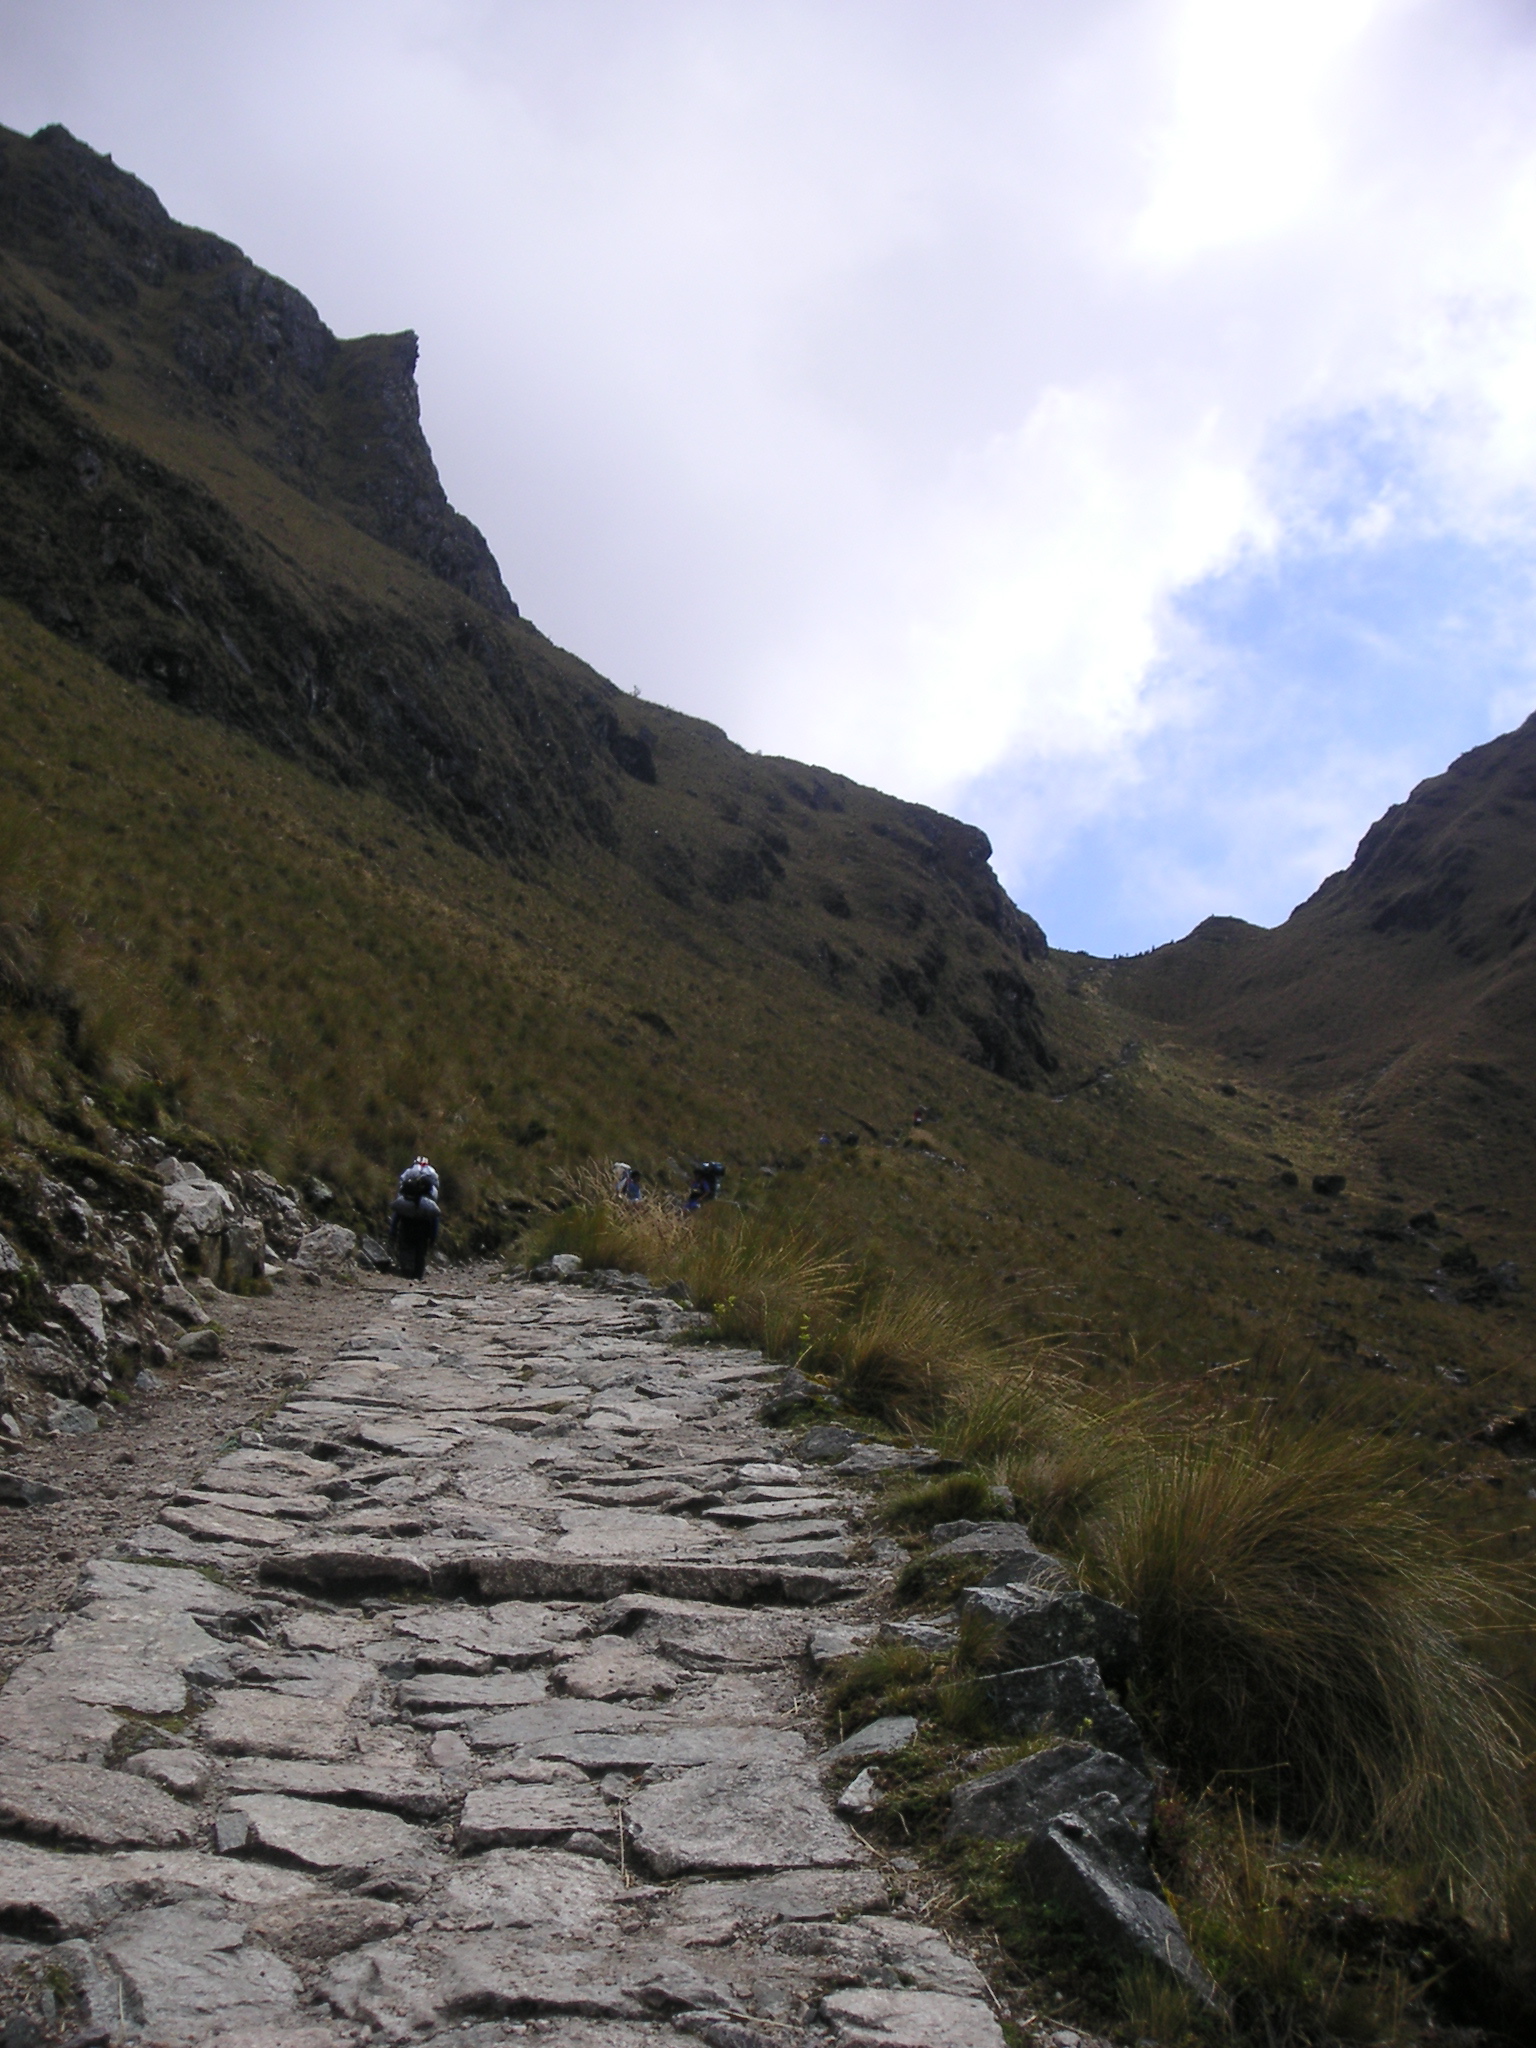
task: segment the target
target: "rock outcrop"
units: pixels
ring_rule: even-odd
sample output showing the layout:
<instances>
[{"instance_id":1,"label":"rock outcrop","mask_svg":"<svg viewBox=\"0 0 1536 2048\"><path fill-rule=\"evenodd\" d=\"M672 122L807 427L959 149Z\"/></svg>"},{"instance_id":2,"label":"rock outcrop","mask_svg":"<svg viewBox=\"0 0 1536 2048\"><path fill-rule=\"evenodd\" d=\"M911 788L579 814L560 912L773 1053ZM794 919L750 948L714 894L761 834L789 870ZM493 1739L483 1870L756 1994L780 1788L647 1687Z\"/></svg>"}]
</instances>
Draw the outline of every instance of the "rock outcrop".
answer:
<instances>
[{"instance_id":1,"label":"rock outcrop","mask_svg":"<svg viewBox=\"0 0 1536 2048\"><path fill-rule=\"evenodd\" d=\"M0 1185L11 1234L0 1259L0 1431L14 1446L35 1432L57 1434L94 1428L94 1412L112 1392L180 1356L217 1356L209 1304L223 1291L251 1287L312 1244L311 1269L334 1272L350 1258L356 1239L340 1225L314 1228L296 1193L260 1171L229 1171L223 1179L150 1139L118 1138L112 1153L74 1149L58 1155L65 1182L15 1156Z\"/></svg>"}]
</instances>

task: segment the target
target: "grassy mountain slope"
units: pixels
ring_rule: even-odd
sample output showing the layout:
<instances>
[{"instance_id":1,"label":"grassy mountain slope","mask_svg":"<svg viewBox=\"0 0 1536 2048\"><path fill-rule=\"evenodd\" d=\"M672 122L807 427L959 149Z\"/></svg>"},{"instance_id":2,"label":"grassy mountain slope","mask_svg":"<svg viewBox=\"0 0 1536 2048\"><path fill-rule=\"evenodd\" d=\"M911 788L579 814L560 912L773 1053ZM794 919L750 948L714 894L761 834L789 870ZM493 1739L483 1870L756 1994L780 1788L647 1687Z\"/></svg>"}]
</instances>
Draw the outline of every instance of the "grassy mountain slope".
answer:
<instances>
[{"instance_id":1,"label":"grassy mountain slope","mask_svg":"<svg viewBox=\"0 0 1536 2048\"><path fill-rule=\"evenodd\" d=\"M565 1169L620 1154L674 1187L691 1158L727 1161L741 1236L771 1245L796 1236L1012 1375L1002 1405L953 1388L926 1418L958 1458L1001 1471L1037 1527L1097 1528L1096 1584L1155 1611L1155 1587L1105 1492L1117 1456L1145 1427L1148 1483L1177 1489L1178 1459L1228 1535L1173 1543L1218 1636L1235 1604L1260 1635L1286 1634L1319 1559L1275 1550L1264 1488L1305 1496L1326 1564L1359 1518L1388 1546L1412 1522L1421 1549L1408 1561L1432 1591L1460 1530L1490 1559L1527 1561L1530 1468L1474 1432L1531 1399L1531 1298L1497 1276L1528 1257L1516 1144L1454 1137L1455 1089L1525 1084L1530 728L1417 792L1370 836L1350 872L1273 935L1227 922L1130 964L1048 950L995 881L978 831L795 762L748 756L712 726L628 698L521 618L482 539L451 510L421 439L410 336L339 342L292 291L61 132L0 137L0 1223L43 1259L21 1212L40 1170L97 1193L123 1132L149 1132L213 1169L225 1162L322 1179L337 1192L326 1213L378 1229L395 1171L423 1145L443 1167L451 1250L512 1243ZM1030 1435L1030 1386L1005 1340L1056 1334L1083 1424L1057 1445ZM1273 2045L1323 2037L1270 2024L1295 1989L1296 1929L1280 1938L1269 1893L1253 1894L1257 2027ZM1286 1718L1267 1669L1218 1708L1177 1689L1168 1739ZM109 1277L89 1241L47 1247L48 1280ZM1532 1698L1529 1634L1480 1646ZM1214 1739L1187 1776L1223 1770L1232 1747ZM685 1243L704 1261L721 1209ZM10 1316L48 1312L7 1285Z\"/></svg>"},{"instance_id":2,"label":"grassy mountain slope","mask_svg":"<svg viewBox=\"0 0 1536 2048\"><path fill-rule=\"evenodd\" d=\"M815 1208L831 1232L877 1243L912 1269L984 1286L998 1313L1029 1327L1087 1327L1103 1360L1181 1375L1252 1353L1277 1332L1318 1363L1319 1389L1390 1381L1360 1368L1357 1353L1386 1350L1434 1387L1439 1364L1475 1373L1483 1403L1513 1397L1525 1324L1519 1296L1479 1309L1428 1300L1417 1283L1439 1255L1374 1188L1309 1205L1304 1185L1315 1171L1362 1169L1332 1114L1225 1082L1220 1063L1121 1040L1122 1019L1083 989L1071 963L1041 962L1042 1010L1063 1062L1053 1089L1026 1090L926 1040L910 1020L842 999L813 971L674 913L658 920L648 884L601 847L521 880L381 797L351 790L131 686L11 609L4 617L5 810L12 819L7 927L12 934L6 1073L24 1137L44 1137L49 1115L79 1116L82 1094L123 1122L195 1131L291 1174L315 1173L346 1190L358 1221L376 1212L401 1155L423 1142L444 1159L461 1240L504 1238L559 1165L610 1150L657 1169L709 1151L730 1162L732 1191ZM1351 1270L1367 1244L1375 1271Z\"/></svg>"},{"instance_id":3,"label":"grassy mountain slope","mask_svg":"<svg viewBox=\"0 0 1536 2048\"><path fill-rule=\"evenodd\" d=\"M1536 952L1528 943L1536 929L1536 716L1516 730L1470 752L1394 807L1366 834L1350 867L1331 878L1278 929L1269 932L1231 919L1209 919L1185 940L1113 966L1103 980L1110 999L1222 1053L1237 1070L1312 1102L1333 1101L1386 1182L1400 1176L1430 1190L1437 1204L1487 1216L1529 1245L1536 1230Z\"/></svg>"},{"instance_id":4,"label":"grassy mountain slope","mask_svg":"<svg viewBox=\"0 0 1536 2048\"><path fill-rule=\"evenodd\" d=\"M401 1154L423 1142L445 1161L459 1243L505 1239L559 1164L616 1151L654 1171L706 1152L730 1162L731 1185L915 1274L938 1274L1011 1328L1071 1330L1098 1372L1197 1380L1213 1400L1269 1393L1422 1431L1436 1458L1497 1507L1505 1462L1465 1444L1473 1424L1528 1396L1528 1297L1429 1285L1449 1251L1488 1271L1519 1248L1501 1218L1444 1212L1436 1235L1404 1223L1448 1190L1380 1154L1345 1100L1233 1069L1100 963L1057 955L996 885L981 833L824 772L746 754L708 724L631 700L519 618L476 534L448 508L416 421L407 341L336 342L304 301L221 242L170 222L148 191L59 131L0 137L0 683L6 703L0 766L13 833L4 920L4 1082L14 1143L35 1147L111 1118L336 1183L351 1219L373 1219ZM1312 1201L1312 1174L1346 1172L1345 1196Z\"/></svg>"},{"instance_id":5,"label":"grassy mountain slope","mask_svg":"<svg viewBox=\"0 0 1536 2048\"><path fill-rule=\"evenodd\" d=\"M970 827L787 762L758 762L704 722L634 702L519 619L479 534L448 507L418 424L412 336L337 342L304 299L216 238L172 223L146 188L57 129L34 139L0 134L0 588L43 625L167 701L204 714L351 787L374 788L515 871L609 850L645 885L645 911L796 960L846 999L911 1018L925 1034L1024 1084L1051 1069L1027 967L1044 940L995 883L985 837Z\"/></svg>"}]
</instances>

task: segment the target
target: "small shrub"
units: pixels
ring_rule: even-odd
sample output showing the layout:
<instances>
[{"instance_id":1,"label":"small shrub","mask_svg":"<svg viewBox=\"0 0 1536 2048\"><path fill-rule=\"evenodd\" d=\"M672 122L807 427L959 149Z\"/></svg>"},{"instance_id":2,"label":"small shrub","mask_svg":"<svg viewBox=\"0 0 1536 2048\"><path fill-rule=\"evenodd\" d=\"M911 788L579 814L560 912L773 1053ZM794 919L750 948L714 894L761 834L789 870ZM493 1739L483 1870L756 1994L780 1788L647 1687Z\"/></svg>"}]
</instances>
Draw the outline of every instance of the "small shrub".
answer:
<instances>
[{"instance_id":1,"label":"small shrub","mask_svg":"<svg viewBox=\"0 0 1536 2048\"><path fill-rule=\"evenodd\" d=\"M838 1740L866 1722L882 1715L914 1712L931 1704L934 1658L912 1644L877 1642L850 1661L840 1672L826 1694L828 1724Z\"/></svg>"},{"instance_id":2,"label":"small shrub","mask_svg":"<svg viewBox=\"0 0 1536 2048\"><path fill-rule=\"evenodd\" d=\"M942 1606L950 1603L963 1588L976 1583L987 1574L991 1560L973 1554L947 1557L927 1556L912 1559L898 1575L893 1588L893 1597L898 1605L919 1605Z\"/></svg>"},{"instance_id":3,"label":"small shrub","mask_svg":"<svg viewBox=\"0 0 1536 2048\"><path fill-rule=\"evenodd\" d=\"M884 1497L879 1509L882 1519L894 1527L926 1531L939 1523L964 1519L998 1519L989 1481L975 1472L959 1472L893 1489Z\"/></svg>"}]
</instances>

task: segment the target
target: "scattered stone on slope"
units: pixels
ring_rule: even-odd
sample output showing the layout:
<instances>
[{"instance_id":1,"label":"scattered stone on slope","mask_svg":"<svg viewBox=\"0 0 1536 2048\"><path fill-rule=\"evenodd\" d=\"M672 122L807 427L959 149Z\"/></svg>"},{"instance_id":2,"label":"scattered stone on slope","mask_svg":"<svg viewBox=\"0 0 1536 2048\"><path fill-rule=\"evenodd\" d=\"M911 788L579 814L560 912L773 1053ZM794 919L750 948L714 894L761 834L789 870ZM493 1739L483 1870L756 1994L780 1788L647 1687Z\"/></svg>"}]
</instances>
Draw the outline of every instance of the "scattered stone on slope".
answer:
<instances>
[{"instance_id":1,"label":"scattered stone on slope","mask_svg":"<svg viewBox=\"0 0 1536 2048\"><path fill-rule=\"evenodd\" d=\"M19 1841L0 1840L0 1921L50 1943L89 1936L125 1912L198 1894L256 1910L312 1894L314 1880L299 1872L266 1865L226 1861L195 1851L133 1851L107 1854L65 1853Z\"/></svg>"},{"instance_id":2,"label":"scattered stone on slope","mask_svg":"<svg viewBox=\"0 0 1536 2048\"><path fill-rule=\"evenodd\" d=\"M940 1469L945 1462L932 1451L920 1449L904 1449L880 1443L860 1443L833 1464L833 1471L843 1477L877 1477L904 1470L925 1471Z\"/></svg>"},{"instance_id":3,"label":"scattered stone on slope","mask_svg":"<svg viewBox=\"0 0 1536 2048\"><path fill-rule=\"evenodd\" d=\"M981 2000L914 1991L861 1988L836 1991L822 2000L821 2013L834 2029L838 2048L1005 2048L1005 2035L989 2009Z\"/></svg>"},{"instance_id":4,"label":"scattered stone on slope","mask_svg":"<svg viewBox=\"0 0 1536 2048\"><path fill-rule=\"evenodd\" d=\"M805 1434L794 1447L794 1455L800 1460L815 1463L834 1463L848 1456L860 1441L858 1433L842 1425L816 1425Z\"/></svg>"},{"instance_id":5,"label":"scattered stone on slope","mask_svg":"<svg viewBox=\"0 0 1536 2048\"><path fill-rule=\"evenodd\" d=\"M261 1690L235 1690L223 1694L198 1722L198 1737L219 1754L334 1760L355 1748L355 1737L343 1707L331 1702L303 1699Z\"/></svg>"},{"instance_id":6,"label":"scattered stone on slope","mask_svg":"<svg viewBox=\"0 0 1536 2048\"><path fill-rule=\"evenodd\" d=\"M358 1247L355 1233L341 1225L323 1224L303 1236L293 1256L293 1264L316 1270L333 1270L351 1259Z\"/></svg>"},{"instance_id":7,"label":"scattered stone on slope","mask_svg":"<svg viewBox=\"0 0 1536 2048\"><path fill-rule=\"evenodd\" d=\"M531 1703L546 1697L547 1685L542 1673L528 1670L492 1671L479 1675L437 1671L401 1682L397 1695L402 1712L418 1717L473 1710L483 1712Z\"/></svg>"},{"instance_id":8,"label":"scattered stone on slope","mask_svg":"<svg viewBox=\"0 0 1536 2048\"><path fill-rule=\"evenodd\" d=\"M814 1666L819 1669L845 1658L859 1654L877 1633L874 1623L820 1628L812 1632L807 1643L807 1652Z\"/></svg>"},{"instance_id":9,"label":"scattered stone on slope","mask_svg":"<svg viewBox=\"0 0 1536 2048\"><path fill-rule=\"evenodd\" d=\"M1030 1735L1053 1731L1066 1736L1087 1727L1097 1745L1114 1752L1140 1770L1145 1762L1143 1739L1132 1717L1110 1697L1097 1666L1087 1657L1070 1657L1052 1663L993 1674L979 1682L1000 1732L1006 1735Z\"/></svg>"},{"instance_id":10,"label":"scattered stone on slope","mask_svg":"<svg viewBox=\"0 0 1536 2048\"><path fill-rule=\"evenodd\" d=\"M1220 2007L1220 1993L1194 1957L1175 1915L1155 1889L1134 1836L1110 1795L1102 1794L1082 1807L1056 1817L1030 1840L1018 1860L1021 1882L1078 1922L1094 1942L1126 1964L1152 1964L1178 1981L1208 2007Z\"/></svg>"},{"instance_id":11,"label":"scattered stone on slope","mask_svg":"<svg viewBox=\"0 0 1536 2048\"><path fill-rule=\"evenodd\" d=\"M620 1870L606 1862L547 1848L494 1847L452 1867L439 1892L439 1914L468 1926L536 1928L559 1934L588 1933L626 1897L629 1888Z\"/></svg>"},{"instance_id":12,"label":"scattered stone on slope","mask_svg":"<svg viewBox=\"0 0 1536 2048\"><path fill-rule=\"evenodd\" d=\"M263 1793L373 1806L416 1819L438 1819L451 1803L440 1776L402 1763L370 1763L364 1760L335 1763L263 1758L243 1758L228 1765L223 1775L227 1794Z\"/></svg>"},{"instance_id":13,"label":"scattered stone on slope","mask_svg":"<svg viewBox=\"0 0 1536 2048\"><path fill-rule=\"evenodd\" d=\"M293 1965L308 1966L325 1963L346 1951L389 1938L403 1927L407 1915L400 1905L383 1899L320 1897L311 1895L271 1906L251 1923L250 1933Z\"/></svg>"},{"instance_id":14,"label":"scattered stone on slope","mask_svg":"<svg viewBox=\"0 0 1536 2048\"><path fill-rule=\"evenodd\" d=\"M565 1838L578 1831L604 1837L617 1834L617 1816L598 1791L583 1780L552 1784L501 1783L473 1789L466 1798L457 1834L458 1847L466 1853L494 1847L523 1846Z\"/></svg>"},{"instance_id":15,"label":"scattered stone on slope","mask_svg":"<svg viewBox=\"0 0 1536 2048\"><path fill-rule=\"evenodd\" d=\"M12 1472L0 1472L0 1505L23 1507L35 1507L53 1504L67 1497L62 1491L42 1481L32 1480Z\"/></svg>"},{"instance_id":16,"label":"scattered stone on slope","mask_svg":"<svg viewBox=\"0 0 1536 2048\"><path fill-rule=\"evenodd\" d=\"M985 2000L986 1981L972 1959L956 1952L937 1930L880 1912L839 1923L788 1923L770 1936L770 1945L777 1953L811 1961L822 1984L837 1979L848 1985L895 1982L917 1991Z\"/></svg>"},{"instance_id":17,"label":"scattered stone on slope","mask_svg":"<svg viewBox=\"0 0 1536 2048\"><path fill-rule=\"evenodd\" d=\"M210 1761L194 1749L151 1749L135 1753L123 1766L124 1772L147 1780L180 1799L194 1801L200 1799L213 1781L214 1771Z\"/></svg>"},{"instance_id":18,"label":"scattered stone on slope","mask_svg":"<svg viewBox=\"0 0 1536 2048\"><path fill-rule=\"evenodd\" d=\"M1151 1780L1119 1756L1079 1742L1063 1742L1010 1766L959 1785L951 1795L951 1816L945 1833L948 1839L971 1836L994 1839L1012 1839L1031 1835L1058 1815L1101 1793L1115 1797L1130 1824L1144 1833L1151 1819L1154 1790Z\"/></svg>"},{"instance_id":19,"label":"scattered stone on slope","mask_svg":"<svg viewBox=\"0 0 1536 2048\"><path fill-rule=\"evenodd\" d=\"M221 1903L196 1899L126 1915L103 1934L98 1950L125 1994L114 2010L110 1989L100 2012L92 2001L91 2020L113 2026L127 2009L155 2043L196 2048L216 2025L227 2036L252 2025L284 2025L296 2016L300 1981L288 1965L268 1951L246 1941L246 1924Z\"/></svg>"},{"instance_id":20,"label":"scattered stone on slope","mask_svg":"<svg viewBox=\"0 0 1536 2048\"><path fill-rule=\"evenodd\" d=\"M960 1612L992 1624L1006 1659L1017 1666L1050 1664L1068 1656L1093 1658L1108 1683L1119 1684L1129 1674L1139 1650L1140 1632L1136 1618L1124 1609L1084 1592L1052 1593L1037 1587L1027 1588L982 1586L968 1589L960 1599Z\"/></svg>"},{"instance_id":21,"label":"scattered stone on slope","mask_svg":"<svg viewBox=\"0 0 1536 2048\"><path fill-rule=\"evenodd\" d=\"M885 1909L889 1903L885 1880L871 1869L791 1868L770 1876L731 1882L704 1882L679 1887L668 1895L665 1909L669 1919L767 1926L779 1921L824 1920Z\"/></svg>"},{"instance_id":22,"label":"scattered stone on slope","mask_svg":"<svg viewBox=\"0 0 1536 2048\"><path fill-rule=\"evenodd\" d=\"M417 1856L430 1845L430 1838L391 1813L268 1794L243 1794L233 1797L220 1818L233 1817L237 1825L226 1832L227 1854L239 1849L262 1849L291 1859L307 1868L326 1871L359 1870L397 1858ZM243 1835L237 1824L245 1821Z\"/></svg>"},{"instance_id":23,"label":"scattered stone on slope","mask_svg":"<svg viewBox=\"0 0 1536 2048\"><path fill-rule=\"evenodd\" d=\"M564 1665L560 1673L563 1690L572 1696L590 1699L666 1698L676 1691L680 1677L676 1667L624 1641L600 1641L592 1650Z\"/></svg>"},{"instance_id":24,"label":"scattered stone on slope","mask_svg":"<svg viewBox=\"0 0 1536 2048\"><path fill-rule=\"evenodd\" d=\"M864 1757L876 1757L891 1754L907 1747L916 1738L918 1723L912 1715L881 1716L866 1724L825 1752L822 1760L829 1763Z\"/></svg>"},{"instance_id":25,"label":"scattered stone on slope","mask_svg":"<svg viewBox=\"0 0 1536 2048\"><path fill-rule=\"evenodd\" d=\"M86 1283L74 1283L57 1288L53 1299L97 1357L105 1357L107 1342L107 1332L102 1297L97 1288Z\"/></svg>"},{"instance_id":26,"label":"scattered stone on slope","mask_svg":"<svg viewBox=\"0 0 1536 2048\"><path fill-rule=\"evenodd\" d=\"M872 1771L866 1767L843 1790L836 1799L835 1811L851 1819L866 1817L874 1812L881 1803L881 1795Z\"/></svg>"},{"instance_id":27,"label":"scattered stone on slope","mask_svg":"<svg viewBox=\"0 0 1536 2048\"><path fill-rule=\"evenodd\" d=\"M934 1556L1001 1558L1015 1554L1044 1555L1021 1523L1002 1521L981 1523L958 1521L937 1524L930 1533Z\"/></svg>"}]
</instances>

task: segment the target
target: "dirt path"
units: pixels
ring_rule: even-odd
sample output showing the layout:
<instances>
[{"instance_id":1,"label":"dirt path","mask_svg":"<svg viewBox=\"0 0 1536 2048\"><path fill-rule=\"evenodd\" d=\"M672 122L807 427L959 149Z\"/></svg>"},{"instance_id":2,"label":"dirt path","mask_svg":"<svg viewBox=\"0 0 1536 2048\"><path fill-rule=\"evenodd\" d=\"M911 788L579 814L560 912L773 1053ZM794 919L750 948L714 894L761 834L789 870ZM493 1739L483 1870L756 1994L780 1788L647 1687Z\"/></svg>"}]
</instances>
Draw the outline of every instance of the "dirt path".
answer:
<instances>
[{"instance_id":1,"label":"dirt path","mask_svg":"<svg viewBox=\"0 0 1536 2048\"><path fill-rule=\"evenodd\" d=\"M676 1307L640 1288L517 1287L480 1272L434 1294L383 1282L230 1305L226 1360L92 1441L53 1448L34 1468L70 1488L65 1504L8 1514L3 1538L21 1597L0 1720L0 1915L0 2000L19 2042L136 2042L150 2048L335 2048L370 2040L502 2044L532 2032L578 2048L631 2048L687 2035L720 2048L1003 2048L993 2000L974 1962L902 1904L901 1880L833 1809L809 1712L809 1654L825 1631L855 1632L886 1576L865 1564L858 1489L796 1464L756 1417L770 1368L757 1354L678 1346Z\"/></svg>"},{"instance_id":2,"label":"dirt path","mask_svg":"<svg viewBox=\"0 0 1536 2048\"><path fill-rule=\"evenodd\" d=\"M224 1332L221 1359L162 1373L160 1390L135 1395L123 1410L102 1409L103 1425L94 1434L33 1441L0 1470L50 1484L66 1497L41 1509L0 1506L0 1677L6 1674L28 1644L47 1635L74 1586L81 1561L112 1547L125 1527L154 1517L167 1493L213 1457L220 1446L303 1380L366 1312L360 1292L391 1294L399 1283L366 1277L353 1281L289 1282L265 1297L219 1296L214 1314ZM456 1285L474 1286L487 1276L471 1268Z\"/></svg>"}]
</instances>

